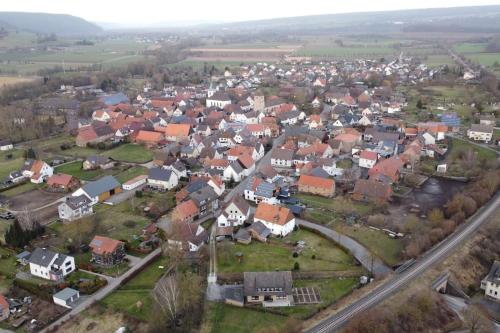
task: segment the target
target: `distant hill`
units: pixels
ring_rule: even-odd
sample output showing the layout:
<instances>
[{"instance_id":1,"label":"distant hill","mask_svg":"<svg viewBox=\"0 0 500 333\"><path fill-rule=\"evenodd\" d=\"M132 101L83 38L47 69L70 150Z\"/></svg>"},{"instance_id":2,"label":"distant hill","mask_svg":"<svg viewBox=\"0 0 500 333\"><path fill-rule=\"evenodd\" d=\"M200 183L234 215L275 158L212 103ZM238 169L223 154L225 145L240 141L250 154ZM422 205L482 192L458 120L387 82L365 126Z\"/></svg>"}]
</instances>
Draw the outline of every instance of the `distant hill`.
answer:
<instances>
[{"instance_id":1,"label":"distant hill","mask_svg":"<svg viewBox=\"0 0 500 333\"><path fill-rule=\"evenodd\" d=\"M407 31L420 32L444 31L467 32L500 32L500 5L492 6L479 6L425 9L370 12L319 15L281 18L221 24L199 27L214 31L222 29L238 32L256 33L266 31L272 31L277 32L284 31L307 34L336 33L378 33Z\"/></svg>"},{"instance_id":2,"label":"distant hill","mask_svg":"<svg viewBox=\"0 0 500 333\"><path fill-rule=\"evenodd\" d=\"M0 12L0 27L10 30L14 29L24 31L41 34L72 35L91 35L96 34L102 31L102 28L81 18L69 15L61 14L36 13L14 12Z\"/></svg>"}]
</instances>

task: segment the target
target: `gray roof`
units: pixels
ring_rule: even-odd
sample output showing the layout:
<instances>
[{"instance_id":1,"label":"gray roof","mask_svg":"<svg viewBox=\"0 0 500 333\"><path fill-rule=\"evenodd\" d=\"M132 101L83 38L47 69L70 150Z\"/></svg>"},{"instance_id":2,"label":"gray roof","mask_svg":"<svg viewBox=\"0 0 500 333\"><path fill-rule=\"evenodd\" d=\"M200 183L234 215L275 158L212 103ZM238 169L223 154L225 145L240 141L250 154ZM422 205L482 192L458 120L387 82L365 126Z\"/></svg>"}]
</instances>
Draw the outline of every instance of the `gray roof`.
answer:
<instances>
[{"instance_id":1,"label":"gray roof","mask_svg":"<svg viewBox=\"0 0 500 333\"><path fill-rule=\"evenodd\" d=\"M96 181L90 182L82 187L82 188L89 196L91 198L98 196L103 193L122 186L113 176L108 175L108 176L103 177Z\"/></svg>"},{"instance_id":2,"label":"gray roof","mask_svg":"<svg viewBox=\"0 0 500 333\"><path fill-rule=\"evenodd\" d=\"M266 238L271 234L271 230L266 227L262 222L258 221L253 223L247 228L247 231L252 231L256 233L262 237L262 238Z\"/></svg>"},{"instance_id":3,"label":"gray roof","mask_svg":"<svg viewBox=\"0 0 500 333\"><path fill-rule=\"evenodd\" d=\"M78 291L71 288L66 288L53 295L54 298L60 299L66 301L77 295L79 293Z\"/></svg>"},{"instance_id":4,"label":"gray roof","mask_svg":"<svg viewBox=\"0 0 500 333\"><path fill-rule=\"evenodd\" d=\"M24 259L28 260L28 259L31 254L29 251L24 251L16 255L16 258L19 259Z\"/></svg>"},{"instance_id":5,"label":"gray roof","mask_svg":"<svg viewBox=\"0 0 500 333\"><path fill-rule=\"evenodd\" d=\"M275 295L282 296L291 295L292 291L292 276L291 271L279 271L275 272L272 271L268 272L244 272L244 296L265 295Z\"/></svg>"},{"instance_id":6,"label":"gray roof","mask_svg":"<svg viewBox=\"0 0 500 333\"><path fill-rule=\"evenodd\" d=\"M111 161L110 160L108 157L107 157L99 155L93 155L88 157L87 157L86 161L94 165L98 165L105 164Z\"/></svg>"},{"instance_id":7,"label":"gray roof","mask_svg":"<svg viewBox=\"0 0 500 333\"><path fill-rule=\"evenodd\" d=\"M172 171L170 170L165 169L161 168L151 168L153 169L149 169L149 173L148 178L150 179L162 181L169 181L171 177Z\"/></svg>"},{"instance_id":8,"label":"gray roof","mask_svg":"<svg viewBox=\"0 0 500 333\"><path fill-rule=\"evenodd\" d=\"M29 262L40 266L47 267L58 254L54 252L44 248L36 248L32 253L28 260Z\"/></svg>"},{"instance_id":9,"label":"gray roof","mask_svg":"<svg viewBox=\"0 0 500 333\"><path fill-rule=\"evenodd\" d=\"M281 149L275 149L272 151L272 155L271 155L273 159L286 160L293 160L294 154L294 150L284 149L279 148Z\"/></svg>"},{"instance_id":10,"label":"gray roof","mask_svg":"<svg viewBox=\"0 0 500 333\"><path fill-rule=\"evenodd\" d=\"M247 241L251 240L251 236L247 229L241 228L240 228L236 234L234 236L235 239L238 240Z\"/></svg>"},{"instance_id":11,"label":"gray roof","mask_svg":"<svg viewBox=\"0 0 500 333\"><path fill-rule=\"evenodd\" d=\"M82 194L82 195L74 197L69 197L67 198L65 203L73 210L75 210L79 208L90 204L92 202L86 196Z\"/></svg>"},{"instance_id":12,"label":"gray roof","mask_svg":"<svg viewBox=\"0 0 500 333\"><path fill-rule=\"evenodd\" d=\"M486 133L492 133L493 131L493 126L491 125L473 124L471 126L471 131Z\"/></svg>"},{"instance_id":13,"label":"gray roof","mask_svg":"<svg viewBox=\"0 0 500 333\"><path fill-rule=\"evenodd\" d=\"M500 284L500 261L494 261L494 262L487 276L486 276L484 280L488 281L493 283Z\"/></svg>"},{"instance_id":14,"label":"gray roof","mask_svg":"<svg viewBox=\"0 0 500 333\"><path fill-rule=\"evenodd\" d=\"M213 190L213 188L209 186L205 186L195 192L194 192L190 194L190 198L195 202L198 207L209 202L215 201L218 197L217 193Z\"/></svg>"},{"instance_id":15,"label":"gray roof","mask_svg":"<svg viewBox=\"0 0 500 333\"><path fill-rule=\"evenodd\" d=\"M263 182L257 186L255 193L255 195L264 197L269 198L273 197L274 192L276 188L274 184L266 182Z\"/></svg>"}]
</instances>

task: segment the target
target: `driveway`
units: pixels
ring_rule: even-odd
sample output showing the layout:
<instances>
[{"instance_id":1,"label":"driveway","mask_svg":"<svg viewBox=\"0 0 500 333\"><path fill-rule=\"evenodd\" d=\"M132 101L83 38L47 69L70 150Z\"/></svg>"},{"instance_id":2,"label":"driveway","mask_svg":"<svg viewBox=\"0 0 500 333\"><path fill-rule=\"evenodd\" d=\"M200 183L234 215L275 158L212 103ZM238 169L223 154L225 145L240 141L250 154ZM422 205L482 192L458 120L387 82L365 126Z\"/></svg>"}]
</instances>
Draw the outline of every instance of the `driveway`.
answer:
<instances>
[{"instance_id":1,"label":"driveway","mask_svg":"<svg viewBox=\"0 0 500 333\"><path fill-rule=\"evenodd\" d=\"M144 184L132 190L123 190L123 191L112 196L103 203L107 204L112 205L117 205L128 200L134 196L136 191L141 190L145 187L145 184Z\"/></svg>"},{"instance_id":2,"label":"driveway","mask_svg":"<svg viewBox=\"0 0 500 333\"><path fill-rule=\"evenodd\" d=\"M142 259L133 266L125 273L109 282L106 286L87 298L86 300L78 305L69 312L39 332L46 333L53 329L59 325L71 319L76 315L85 310L91 306L96 302L101 300L111 293L111 292L120 287L122 282L136 272L140 270L150 262L154 258L161 255L161 248L158 248Z\"/></svg>"}]
</instances>

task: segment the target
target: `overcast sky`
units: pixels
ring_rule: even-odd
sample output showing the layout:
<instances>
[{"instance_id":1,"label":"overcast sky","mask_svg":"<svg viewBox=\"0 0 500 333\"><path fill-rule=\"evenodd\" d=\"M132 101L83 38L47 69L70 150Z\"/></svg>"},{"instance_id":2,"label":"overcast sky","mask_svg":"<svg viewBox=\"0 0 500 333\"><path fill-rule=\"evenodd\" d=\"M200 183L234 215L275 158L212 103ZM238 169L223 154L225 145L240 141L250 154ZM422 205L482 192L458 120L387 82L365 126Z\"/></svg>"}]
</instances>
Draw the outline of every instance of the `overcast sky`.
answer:
<instances>
[{"instance_id":1,"label":"overcast sky","mask_svg":"<svg viewBox=\"0 0 500 333\"><path fill-rule=\"evenodd\" d=\"M90 21L97 22L118 23L126 25L144 25L162 23L188 21L226 21L236 21L295 16L366 11L445 7L500 4L500 0L377 0L306 0L252 0L248 1L218 0L145 0L138 1L122 0L0 0L0 11L17 11L59 13L70 14L82 17Z\"/></svg>"}]
</instances>

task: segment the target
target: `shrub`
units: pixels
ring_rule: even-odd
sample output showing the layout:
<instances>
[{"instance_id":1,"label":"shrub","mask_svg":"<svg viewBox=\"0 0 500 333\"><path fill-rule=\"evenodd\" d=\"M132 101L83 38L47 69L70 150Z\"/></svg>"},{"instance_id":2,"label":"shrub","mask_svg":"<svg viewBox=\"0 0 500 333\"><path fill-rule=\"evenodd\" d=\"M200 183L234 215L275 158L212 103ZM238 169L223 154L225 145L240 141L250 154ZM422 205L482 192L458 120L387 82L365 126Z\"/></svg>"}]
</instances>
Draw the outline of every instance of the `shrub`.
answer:
<instances>
[{"instance_id":1,"label":"shrub","mask_svg":"<svg viewBox=\"0 0 500 333\"><path fill-rule=\"evenodd\" d=\"M292 256L295 258L299 257L298 256L298 253L297 252L293 252Z\"/></svg>"},{"instance_id":2,"label":"shrub","mask_svg":"<svg viewBox=\"0 0 500 333\"><path fill-rule=\"evenodd\" d=\"M143 196L143 191L139 190L136 190L135 193L135 197L140 198L144 197Z\"/></svg>"},{"instance_id":3,"label":"shrub","mask_svg":"<svg viewBox=\"0 0 500 333\"><path fill-rule=\"evenodd\" d=\"M293 270L297 271L300 270L300 266L298 262L295 262L294 265Z\"/></svg>"},{"instance_id":4,"label":"shrub","mask_svg":"<svg viewBox=\"0 0 500 333\"><path fill-rule=\"evenodd\" d=\"M316 259L316 255L314 253L311 257L311 259L315 260Z\"/></svg>"},{"instance_id":5,"label":"shrub","mask_svg":"<svg viewBox=\"0 0 500 333\"><path fill-rule=\"evenodd\" d=\"M124 226L126 226L128 228L134 228L137 224L136 222L131 220L128 220L124 222Z\"/></svg>"}]
</instances>

